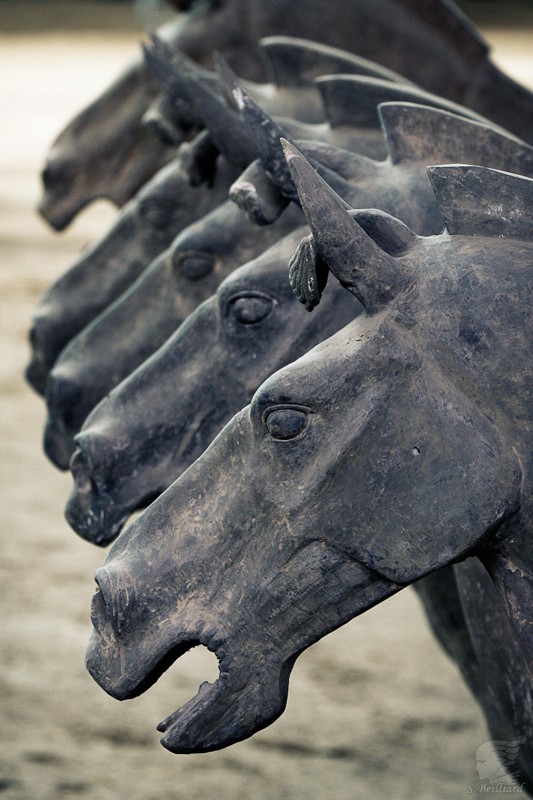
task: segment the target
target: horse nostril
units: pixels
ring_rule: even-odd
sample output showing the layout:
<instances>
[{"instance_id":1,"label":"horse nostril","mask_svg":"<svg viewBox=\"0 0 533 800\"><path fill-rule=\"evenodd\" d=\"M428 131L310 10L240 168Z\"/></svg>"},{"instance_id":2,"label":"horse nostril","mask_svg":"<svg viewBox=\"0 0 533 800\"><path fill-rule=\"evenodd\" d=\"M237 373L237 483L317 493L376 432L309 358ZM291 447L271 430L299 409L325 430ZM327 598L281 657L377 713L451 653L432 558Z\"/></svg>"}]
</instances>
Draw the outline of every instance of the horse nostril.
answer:
<instances>
[{"instance_id":1,"label":"horse nostril","mask_svg":"<svg viewBox=\"0 0 533 800\"><path fill-rule=\"evenodd\" d=\"M100 593L102 598L103 604L106 605L106 601L105 592L107 588L107 574L104 568L100 568L95 571L94 579L96 584L96 593Z\"/></svg>"},{"instance_id":2,"label":"horse nostril","mask_svg":"<svg viewBox=\"0 0 533 800\"><path fill-rule=\"evenodd\" d=\"M115 631L119 635L125 632L135 609L137 602L133 579L128 570L121 567L117 569L110 567L102 567L95 572L95 580L100 591L93 596L93 607L97 621L104 615L108 617Z\"/></svg>"},{"instance_id":3,"label":"horse nostril","mask_svg":"<svg viewBox=\"0 0 533 800\"><path fill-rule=\"evenodd\" d=\"M28 338L31 346L33 350L37 350L39 342L39 338L36 324L33 324L29 332Z\"/></svg>"},{"instance_id":4,"label":"horse nostril","mask_svg":"<svg viewBox=\"0 0 533 800\"><path fill-rule=\"evenodd\" d=\"M27 381L38 394L44 397L46 390L46 385L49 373L53 363L50 358L50 355L46 346L46 323L40 319L35 320L29 332L29 341L31 349L31 359L26 369L25 374Z\"/></svg>"},{"instance_id":5,"label":"horse nostril","mask_svg":"<svg viewBox=\"0 0 533 800\"><path fill-rule=\"evenodd\" d=\"M48 408L51 412L60 412L66 424L74 416L76 408L81 399L82 391L79 385L71 379L60 375L56 375L52 372L49 377L47 387L46 396L46 400Z\"/></svg>"},{"instance_id":6,"label":"horse nostril","mask_svg":"<svg viewBox=\"0 0 533 800\"><path fill-rule=\"evenodd\" d=\"M33 355L41 359L51 361L48 355L50 352L50 346L55 344L55 340L54 334L55 328L54 321L49 311L43 308L33 317L32 324L28 336Z\"/></svg>"},{"instance_id":7,"label":"horse nostril","mask_svg":"<svg viewBox=\"0 0 533 800\"><path fill-rule=\"evenodd\" d=\"M101 624L105 615L105 601L96 577L95 575L96 589L91 602L91 621L95 629L100 633L102 633Z\"/></svg>"},{"instance_id":8,"label":"horse nostril","mask_svg":"<svg viewBox=\"0 0 533 800\"><path fill-rule=\"evenodd\" d=\"M91 621L94 627L101 635L105 635L106 619L113 624L112 588L110 584L109 577L105 568L100 568L96 570L94 578L96 584L96 588L91 603Z\"/></svg>"},{"instance_id":9,"label":"horse nostril","mask_svg":"<svg viewBox=\"0 0 533 800\"><path fill-rule=\"evenodd\" d=\"M91 476L91 468L86 458L79 448L75 450L75 451L70 461L69 467L73 477L74 482L78 491L84 493L94 492L95 488Z\"/></svg>"}]
</instances>

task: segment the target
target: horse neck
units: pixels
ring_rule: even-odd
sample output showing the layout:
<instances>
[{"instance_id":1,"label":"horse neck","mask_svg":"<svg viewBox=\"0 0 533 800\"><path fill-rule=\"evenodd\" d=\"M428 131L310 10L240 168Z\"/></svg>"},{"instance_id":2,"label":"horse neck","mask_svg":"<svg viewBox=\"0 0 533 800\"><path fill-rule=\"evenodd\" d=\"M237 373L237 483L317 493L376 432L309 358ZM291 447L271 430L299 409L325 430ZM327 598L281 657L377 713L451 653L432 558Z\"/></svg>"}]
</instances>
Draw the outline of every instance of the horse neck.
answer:
<instances>
[{"instance_id":1,"label":"horse neck","mask_svg":"<svg viewBox=\"0 0 533 800\"><path fill-rule=\"evenodd\" d=\"M457 660L463 673L474 672L477 679L475 683L469 682L470 687L484 711L491 735L496 739L521 742L517 764L513 766L513 771L519 767L519 783L525 783L530 791L533 787L533 683L525 661L521 642L489 574L478 558L471 558L451 568L454 575L456 596L461 607L463 628L468 634L468 647L461 651ZM468 664L461 663L465 657L470 660Z\"/></svg>"},{"instance_id":2,"label":"horse neck","mask_svg":"<svg viewBox=\"0 0 533 800\"><path fill-rule=\"evenodd\" d=\"M531 611L533 607L533 521L531 489L524 491L524 486L521 499L522 504L516 513L505 522L485 551L480 556L493 581L514 631L519 646L524 658L529 681L533 682L533 617Z\"/></svg>"}]
</instances>

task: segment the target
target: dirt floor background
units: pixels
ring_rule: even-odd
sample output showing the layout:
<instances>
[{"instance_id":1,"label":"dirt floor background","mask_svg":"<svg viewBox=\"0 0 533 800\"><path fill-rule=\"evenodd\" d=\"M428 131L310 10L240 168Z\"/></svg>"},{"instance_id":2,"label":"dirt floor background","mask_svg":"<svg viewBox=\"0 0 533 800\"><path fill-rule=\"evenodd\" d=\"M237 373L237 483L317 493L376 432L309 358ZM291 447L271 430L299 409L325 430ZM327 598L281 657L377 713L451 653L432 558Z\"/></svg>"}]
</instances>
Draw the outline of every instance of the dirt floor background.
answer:
<instances>
[{"instance_id":1,"label":"dirt floor background","mask_svg":"<svg viewBox=\"0 0 533 800\"><path fill-rule=\"evenodd\" d=\"M194 694L199 683L216 675L215 659L203 649L193 651L171 669L145 696L121 705L102 693L83 667L94 569L101 564L103 553L78 539L63 521L63 508L71 480L48 464L39 448L44 416L43 403L24 385L22 374L28 355L26 337L32 309L43 289L72 263L80 248L105 230L116 212L103 203L84 213L65 235L54 235L32 212L39 194L38 175L47 146L64 123L113 78L136 50L135 22L129 31L89 33L31 32L0 2L0 296L1 300L0 415L1 450L0 629L0 794L7 800L211 800L278 800L354 800L376 798L443 800L462 798L477 781L475 750L489 738L478 710L455 669L435 644L413 592L406 591L317 644L300 659L294 671L287 711L276 724L248 741L211 755L174 757L161 748L154 725ZM495 59L533 88L532 31L497 29L484 31L495 47ZM63 14L67 6L48 2L33 5Z\"/></svg>"}]
</instances>

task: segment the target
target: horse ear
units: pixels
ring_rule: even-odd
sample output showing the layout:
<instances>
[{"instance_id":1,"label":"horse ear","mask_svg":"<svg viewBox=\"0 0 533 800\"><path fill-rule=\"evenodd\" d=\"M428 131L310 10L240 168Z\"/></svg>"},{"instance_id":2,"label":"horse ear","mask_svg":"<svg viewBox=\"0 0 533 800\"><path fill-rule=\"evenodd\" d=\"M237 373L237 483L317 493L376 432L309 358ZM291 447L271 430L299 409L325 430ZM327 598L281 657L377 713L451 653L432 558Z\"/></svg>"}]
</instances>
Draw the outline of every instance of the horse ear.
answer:
<instances>
[{"instance_id":1,"label":"horse ear","mask_svg":"<svg viewBox=\"0 0 533 800\"><path fill-rule=\"evenodd\" d=\"M298 194L286 161L281 139L290 140L285 131L262 107L257 104L243 88L236 83L233 89L233 94L251 139L257 148L260 160L267 175L286 197L299 203ZM359 180L376 175L380 168L379 163L360 155L346 151L326 143L307 141L301 144L302 150L315 167L337 191L343 192L347 180ZM292 127L292 121L288 120L288 128ZM294 123L294 129L298 131L298 123Z\"/></svg>"},{"instance_id":2,"label":"horse ear","mask_svg":"<svg viewBox=\"0 0 533 800\"><path fill-rule=\"evenodd\" d=\"M179 52L170 54L166 46L156 35L152 34L150 43L142 45L146 63L149 70L159 85L164 95L164 101L165 107L170 107L170 111L167 115L167 123L179 129L179 122L188 126L202 124L198 111L196 97L193 90L194 80L206 83L215 84L215 78L213 74L203 69L184 54ZM151 114L147 114L147 123L156 126L160 123L159 110L154 107Z\"/></svg>"},{"instance_id":3,"label":"horse ear","mask_svg":"<svg viewBox=\"0 0 533 800\"><path fill-rule=\"evenodd\" d=\"M334 47L293 37L283 36L271 36L260 39L261 53L269 80L280 86L292 86L309 84L317 77L321 75L343 73L378 77L388 81L408 82L402 76L368 60Z\"/></svg>"},{"instance_id":4,"label":"horse ear","mask_svg":"<svg viewBox=\"0 0 533 800\"><path fill-rule=\"evenodd\" d=\"M383 211L376 209L363 209L361 210L352 210L348 212L371 238L386 252L394 256L404 255L415 246L419 238L414 231L397 218Z\"/></svg>"},{"instance_id":5,"label":"horse ear","mask_svg":"<svg viewBox=\"0 0 533 800\"><path fill-rule=\"evenodd\" d=\"M285 131L255 102L241 86L236 85L234 89L234 97L243 119L249 138L253 141L265 172L279 189L291 199L297 199L297 193L285 159L283 149L280 142L281 138L287 138Z\"/></svg>"},{"instance_id":6,"label":"horse ear","mask_svg":"<svg viewBox=\"0 0 533 800\"><path fill-rule=\"evenodd\" d=\"M431 164L448 163L481 164L487 167L505 170L519 174L533 176L533 148L508 133L490 125L460 116L443 109L403 102L381 104L378 110L392 163L424 161Z\"/></svg>"},{"instance_id":7,"label":"horse ear","mask_svg":"<svg viewBox=\"0 0 533 800\"><path fill-rule=\"evenodd\" d=\"M276 220L287 204L287 199L299 203L299 197L281 143L281 138L288 140L285 132L262 107L258 105L238 83L233 83L233 94L251 141L256 146L263 169L263 175L256 166L236 181L230 189L230 198L245 211L251 220L259 224L269 224ZM313 159L314 166L340 191L346 188L341 168L349 160L353 173L358 157L329 145L317 142L306 142L302 149ZM376 163L359 156L364 162L377 167ZM338 168L340 175L333 171Z\"/></svg>"},{"instance_id":8,"label":"horse ear","mask_svg":"<svg viewBox=\"0 0 533 800\"><path fill-rule=\"evenodd\" d=\"M195 106L200 117L208 131L213 142L229 162L240 167L247 167L257 156L257 148L251 140L247 130L240 116L227 106L222 97L208 85L200 80L190 76L191 95L194 96Z\"/></svg>"},{"instance_id":9,"label":"horse ear","mask_svg":"<svg viewBox=\"0 0 533 800\"><path fill-rule=\"evenodd\" d=\"M448 231L453 235L475 235L533 241L533 179L479 166L457 165L429 167L427 171Z\"/></svg>"},{"instance_id":10,"label":"horse ear","mask_svg":"<svg viewBox=\"0 0 533 800\"><path fill-rule=\"evenodd\" d=\"M150 73L157 82L161 89L165 91L170 88L175 78L175 71L168 53L162 41L153 33L150 38L150 43L142 42L141 46L145 63Z\"/></svg>"},{"instance_id":11,"label":"horse ear","mask_svg":"<svg viewBox=\"0 0 533 800\"><path fill-rule=\"evenodd\" d=\"M228 106L239 112L239 108L234 95L234 89L239 84L239 80L237 76L221 53L217 51L213 54L213 60L220 89Z\"/></svg>"},{"instance_id":12,"label":"horse ear","mask_svg":"<svg viewBox=\"0 0 533 800\"><path fill-rule=\"evenodd\" d=\"M295 295L308 311L311 311L318 305L327 282L328 268L315 247L313 236L311 235L302 240L289 264L289 279ZM418 239L417 235L401 221L385 212L375 209L365 209L363 210L351 210L347 212L373 240L383 250L393 256L403 255L412 248Z\"/></svg>"},{"instance_id":13,"label":"horse ear","mask_svg":"<svg viewBox=\"0 0 533 800\"><path fill-rule=\"evenodd\" d=\"M287 160L300 197L300 201L313 235L314 245L319 256L339 281L357 297L369 314L378 311L412 283L414 278L413 267L392 256L379 246L347 212L346 205L322 179L299 151L287 142L283 142ZM297 296L300 289L292 284ZM305 262L310 263L307 255Z\"/></svg>"},{"instance_id":14,"label":"horse ear","mask_svg":"<svg viewBox=\"0 0 533 800\"><path fill-rule=\"evenodd\" d=\"M215 75L204 68L181 51L171 50L165 42L155 33L150 33L150 42L142 42L142 49L146 64L153 76L158 82L163 91L178 91L180 87L180 79L190 76L212 83L216 81Z\"/></svg>"}]
</instances>

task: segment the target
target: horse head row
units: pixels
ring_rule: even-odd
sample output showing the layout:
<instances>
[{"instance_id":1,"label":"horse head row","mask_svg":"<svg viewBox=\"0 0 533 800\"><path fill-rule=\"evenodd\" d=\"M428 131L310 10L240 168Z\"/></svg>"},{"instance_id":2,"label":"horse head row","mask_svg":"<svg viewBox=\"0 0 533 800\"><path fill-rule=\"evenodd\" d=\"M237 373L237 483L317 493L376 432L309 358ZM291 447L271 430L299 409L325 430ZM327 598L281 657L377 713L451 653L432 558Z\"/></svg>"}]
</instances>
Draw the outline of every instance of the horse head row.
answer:
<instances>
[{"instance_id":1,"label":"horse head row","mask_svg":"<svg viewBox=\"0 0 533 800\"><path fill-rule=\"evenodd\" d=\"M344 298L329 294L328 311L315 320L313 334L305 317L294 309L296 302L283 288L288 248L294 239L294 234L224 281L209 305L200 307L155 356L112 393L89 416L75 441L79 450L72 465L76 483L66 515L70 523L82 536L101 544L112 540L129 514L168 485L200 454L233 413L243 407L264 379L317 342L313 337L325 338L347 322L346 314L355 314L356 308L347 306ZM405 130L403 154L421 130L444 131L440 146L432 140L429 152L443 154L448 146L458 155L468 151L487 163L519 167L531 160L531 148L490 129L429 108L401 104L382 107L392 121L386 132L399 153L403 149L395 121L400 119ZM433 212L432 229L437 234L444 226L444 219L426 174L427 159L419 151L409 164L416 181L410 189L407 181L392 180L381 194L379 178L351 184L353 204L395 209L399 214L407 207L411 219L424 219L428 209ZM101 356L99 369L90 352L100 353L105 339L117 339L124 352L112 350L109 365L127 364L128 351L115 323L114 337L108 329L99 347L95 341L99 326L92 328L93 342L82 358L81 343L90 344L88 333L68 347L52 374L51 387L64 369L75 382L80 399L78 406L82 413L98 388L98 375L106 375ZM384 215L360 211L356 218L377 237L381 224L385 227L380 239L394 255L410 246L415 232L398 222L393 230ZM262 307L268 305L268 312L244 318L236 337L234 316L229 310L235 296ZM144 343L153 327L154 313L146 276L129 296L139 309L143 301L150 306L150 318L141 327ZM304 302L311 309L317 301L308 288L318 281L307 273L301 283L306 294ZM130 303L124 303L124 320L138 313ZM402 184L401 196L390 190ZM296 259L292 267L293 273L301 260ZM189 438L194 430L194 449ZM71 407L64 401L65 415ZM166 289L164 297L174 294ZM105 317L111 323L111 311Z\"/></svg>"},{"instance_id":2,"label":"horse head row","mask_svg":"<svg viewBox=\"0 0 533 800\"><path fill-rule=\"evenodd\" d=\"M69 271L47 290L35 312L31 334L32 360L27 371L28 380L39 393L44 394L49 371L65 345L136 280L142 270L171 243L183 228L210 211L223 200L229 187L247 164L260 154L240 122L232 116L221 98L201 85L196 74L188 78L204 101L198 127L207 126L207 131L181 146L172 160L141 188L123 210L105 237L82 255ZM324 105L323 93L313 79L318 74L325 74L343 58L309 43L273 42L265 45L265 51L285 54L295 49L302 61L313 61L313 70L301 71L303 77L294 79L290 86L274 84L252 87L254 94L261 98L268 112L281 108L297 117L323 119L339 105L334 103ZM375 109L378 102L388 99L387 82L382 80L378 86L371 89L353 82L343 91L344 103L348 94L352 99L352 113L357 104L374 109L374 122L347 134L362 152L383 152L384 146ZM288 127L292 136L302 132L301 125L293 120ZM125 154L121 144L115 144L114 151L118 160ZM323 135L327 125L312 132ZM169 68L169 64L159 56L158 62ZM63 187L60 194L64 200L68 194ZM213 136L219 145L219 150L213 147Z\"/></svg>"},{"instance_id":3,"label":"horse head row","mask_svg":"<svg viewBox=\"0 0 533 800\"><path fill-rule=\"evenodd\" d=\"M199 642L216 652L221 677L161 724L164 745L175 752L195 752L223 747L271 723L284 709L290 672L298 655L320 637L414 581L475 554L491 575L531 678L533 642L528 607L531 601L531 460L529 387L531 383L530 328L532 180L479 167L433 167L429 173L447 228L441 235L404 237L404 251L389 253L402 225L382 212L363 228L296 150L289 147L288 159L313 236L296 254L298 280L305 280L318 261L363 303L365 314L260 385L251 402L229 422L205 453L118 538L97 578L99 589L93 603L94 631L86 659L90 672L106 691L121 699L143 692L182 653Z\"/></svg>"},{"instance_id":4,"label":"horse head row","mask_svg":"<svg viewBox=\"0 0 533 800\"><path fill-rule=\"evenodd\" d=\"M73 450L72 437L77 433L87 415L101 398L160 346L197 303L207 298L228 272L259 253L300 221L298 214L285 212L272 231L255 229L237 212L222 206L178 236L168 251L155 262L129 291L66 346L47 377L47 396L49 419L45 441L47 452L55 463L66 469ZM306 151L330 166L321 168L348 203L356 207L375 207L395 214L419 233L435 233L441 230L444 222L425 173L429 163L465 160L529 174L533 173L531 148L510 136L480 123L440 110L408 104L387 104L380 106L381 127L379 131L389 155L385 161L379 162L323 144L303 143ZM171 265L182 255L217 261L218 267L195 277L194 286L182 274L176 287L176 273ZM44 305L64 292L65 277L49 293ZM138 333L130 331L130 320L136 317ZM121 236L114 236L115 247L120 247ZM367 86L357 77L353 85ZM358 128L354 128L354 145L357 141ZM80 269L75 268L71 274L77 278ZM65 332L64 313L60 329ZM47 317L43 315L41 329ZM179 304L178 294L184 298Z\"/></svg>"},{"instance_id":5,"label":"horse head row","mask_svg":"<svg viewBox=\"0 0 533 800\"><path fill-rule=\"evenodd\" d=\"M45 174L44 214L59 229L91 198L106 194L122 205L162 163L171 160L126 205L109 233L48 291L35 318L29 379L49 405L44 447L56 465L73 469L74 487L65 512L72 528L97 545L117 540L98 574L87 666L99 684L119 700L141 694L183 653L200 642L219 659L219 678L161 724L164 746L175 752L199 752L227 746L270 724L284 709L292 667L300 653L328 632L414 582L436 633L483 707L492 734L521 741L520 777L533 792L533 682L531 507L531 288L533 159L531 147L488 120L499 120L531 140L531 95L499 73L487 58L487 46L452 4L442 1L330 2L327 11L308 0L308 15L282 4L230 1L201 4L176 0L175 7L188 14L145 47L145 57L61 134ZM120 533L130 514L155 499L141 517Z\"/></svg>"},{"instance_id":6,"label":"horse head row","mask_svg":"<svg viewBox=\"0 0 533 800\"><path fill-rule=\"evenodd\" d=\"M366 0L333 0L326 6L317 0L306 0L304 9L288 2L274 3L256 0L227 0L204 3L175 3L178 10L186 11L159 31L169 52L180 52L207 68L211 65L213 51L221 51L243 78L259 81L265 76L258 39L274 35L295 36L348 50L375 61L438 94L471 107L530 141L531 94L499 71L489 59L488 46L465 16L447 0L435 0L422 4L414 0L387 0L377 5ZM151 134L150 117L144 125L143 118L158 92L142 59L136 59L103 94L75 117L53 141L43 173L44 193L39 210L54 228L62 230L85 205L101 196L122 205L173 153L176 142L191 135L191 120L182 117L182 131L170 146ZM289 82L292 66L281 58L277 62L277 75Z\"/></svg>"}]
</instances>

